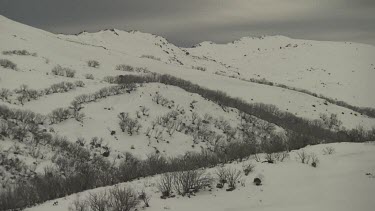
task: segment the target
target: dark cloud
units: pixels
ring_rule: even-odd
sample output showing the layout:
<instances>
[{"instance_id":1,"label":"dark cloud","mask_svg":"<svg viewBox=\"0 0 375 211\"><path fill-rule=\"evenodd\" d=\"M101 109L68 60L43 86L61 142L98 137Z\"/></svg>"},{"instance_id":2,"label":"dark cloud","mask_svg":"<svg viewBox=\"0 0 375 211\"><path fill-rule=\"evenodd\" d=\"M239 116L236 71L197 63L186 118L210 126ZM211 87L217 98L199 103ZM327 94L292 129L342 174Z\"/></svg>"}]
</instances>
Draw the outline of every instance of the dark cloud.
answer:
<instances>
[{"instance_id":1,"label":"dark cloud","mask_svg":"<svg viewBox=\"0 0 375 211\"><path fill-rule=\"evenodd\" d=\"M127 30L135 29L163 36L174 43L181 46L188 46L206 40L211 40L218 43L227 42L246 36L271 35L283 35L298 38L325 40L354 41L375 44L375 0L369 0L224 0L0 0L0 14L20 22L56 33L76 33L84 30L95 31L105 28L115 28Z\"/></svg>"}]
</instances>

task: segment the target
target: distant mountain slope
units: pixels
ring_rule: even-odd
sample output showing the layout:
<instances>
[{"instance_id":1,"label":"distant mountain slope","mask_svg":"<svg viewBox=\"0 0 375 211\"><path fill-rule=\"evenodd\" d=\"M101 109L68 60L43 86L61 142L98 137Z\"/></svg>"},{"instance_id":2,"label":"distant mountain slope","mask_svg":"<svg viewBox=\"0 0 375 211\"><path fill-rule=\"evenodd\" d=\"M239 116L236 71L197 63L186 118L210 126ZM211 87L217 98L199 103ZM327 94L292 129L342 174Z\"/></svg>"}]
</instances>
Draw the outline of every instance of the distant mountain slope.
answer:
<instances>
[{"instance_id":1,"label":"distant mountain slope","mask_svg":"<svg viewBox=\"0 0 375 211\"><path fill-rule=\"evenodd\" d=\"M281 36L274 36L270 37L250 38L246 37L232 43L226 44L215 44L208 42L204 42L193 48L186 49L194 55L201 57L206 57L227 64L231 69L240 74L231 73L237 77L247 79L253 78L258 79L264 78L270 81L279 83L299 88L303 88L319 94L345 101L353 105L375 107L375 97L371 97L375 87L373 80L375 77L375 47L370 45L351 43L345 43L324 41L297 40Z\"/></svg>"},{"instance_id":2,"label":"distant mountain slope","mask_svg":"<svg viewBox=\"0 0 375 211\"><path fill-rule=\"evenodd\" d=\"M101 79L106 76L123 74L114 68L121 63L137 67L144 67L153 72L170 74L193 82L208 88L220 90L253 103L258 102L275 105L282 110L291 112L298 116L314 119L318 119L321 113L329 114L334 113L343 121L343 126L353 128L359 125L370 127L375 126L375 120L343 107L328 103L323 99L302 93L277 87L243 81L238 79L258 78L266 78L267 80L302 88L357 105L366 106L375 106L374 99L370 92L375 85L371 83L375 70L372 64L375 47L366 45L357 44L295 40L280 36L261 38L244 38L231 44L221 45L203 43L194 48L182 49L177 47L158 36L137 32L126 32L118 30L106 30L95 33L82 33L78 35L57 35L21 24L0 16L0 35L1 51L23 49L37 53L38 57L32 57L1 55L1 58L9 59L17 64L19 71L13 71L1 67L1 79L0 88L17 89L21 84L25 84L32 88L43 88L49 84L73 79L53 76L50 74L53 66L60 65L77 70L76 78L84 81L91 89L100 84ZM87 66L86 62L91 59L100 61L100 67L94 69ZM96 80L86 80L84 74L93 74ZM203 67L206 71L197 70L192 67ZM142 58L146 55L155 59ZM236 74L237 79L228 77Z\"/></svg>"}]
</instances>

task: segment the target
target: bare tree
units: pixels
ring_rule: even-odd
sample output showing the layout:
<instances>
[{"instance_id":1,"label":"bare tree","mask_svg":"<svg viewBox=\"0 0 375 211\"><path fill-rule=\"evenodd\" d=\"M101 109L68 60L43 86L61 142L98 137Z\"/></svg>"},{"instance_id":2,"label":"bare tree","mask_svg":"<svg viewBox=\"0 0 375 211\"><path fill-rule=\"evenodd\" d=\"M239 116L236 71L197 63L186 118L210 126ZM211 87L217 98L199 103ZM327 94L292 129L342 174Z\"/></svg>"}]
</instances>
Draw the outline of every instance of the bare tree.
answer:
<instances>
[{"instance_id":1,"label":"bare tree","mask_svg":"<svg viewBox=\"0 0 375 211\"><path fill-rule=\"evenodd\" d=\"M332 147L325 147L323 150L323 154L326 155L330 155L335 153L335 149Z\"/></svg>"},{"instance_id":2,"label":"bare tree","mask_svg":"<svg viewBox=\"0 0 375 211\"><path fill-rule=\"evenodd\" d=\"M301 162L301 163L305 164L308 164L310 160L310 155L303 150L302 150L298 152L297 153L298 157Z\"/></svg>"}]
</instances>

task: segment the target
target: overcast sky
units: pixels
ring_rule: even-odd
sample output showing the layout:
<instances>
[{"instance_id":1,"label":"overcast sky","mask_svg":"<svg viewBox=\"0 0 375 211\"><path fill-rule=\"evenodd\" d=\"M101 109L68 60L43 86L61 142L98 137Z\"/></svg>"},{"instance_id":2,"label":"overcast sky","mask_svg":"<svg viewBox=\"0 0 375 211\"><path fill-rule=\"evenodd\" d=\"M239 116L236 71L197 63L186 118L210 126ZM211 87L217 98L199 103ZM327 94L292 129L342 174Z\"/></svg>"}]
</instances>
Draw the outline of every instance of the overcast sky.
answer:
<instances>
[{"instance_id":1,"label":"overcast sky","mask_svg":"<svg viewBox=\"0 0 375 211\"><path fill-rule=\"evenodd\" d=\"M0 0L0 14L22 23L56 33L77 33L84 30L89 31L96 31L107 28L114 28L128 30L138 30L163 36L173 43L180 46L189 46L207 40L222 43L228 42L246 36L273 35L283 35L295 38L322 40L349 41L367 43L375 45L375 0Z\"/></svg>"}]
</instances>

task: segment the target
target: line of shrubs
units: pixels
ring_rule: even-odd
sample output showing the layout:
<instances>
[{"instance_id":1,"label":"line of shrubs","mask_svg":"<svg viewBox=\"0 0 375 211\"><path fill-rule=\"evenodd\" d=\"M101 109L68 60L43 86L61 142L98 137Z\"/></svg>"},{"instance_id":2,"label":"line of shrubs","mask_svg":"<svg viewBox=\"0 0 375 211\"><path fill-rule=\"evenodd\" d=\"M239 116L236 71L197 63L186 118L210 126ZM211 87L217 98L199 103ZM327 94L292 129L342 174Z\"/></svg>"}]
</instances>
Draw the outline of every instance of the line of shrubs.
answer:
<instances>
[{"instance_id":1,"label":"line of shrubs","mask_svg":"<svg viewBox=\"0 0 375 211\"><path fill-rule=\"evenodd\" d=\"M25 50L9 50L7 51L3 51L2 54L5 55L17 55L28 56L32 56L36 57L37 55L37 53L33 52L35 53L30 53L29 51Z\"/></svg>"},{"instance_id":2,"label":"line of shrubs","mask_svg":"<svg viewBox=\"0 0 375 211\"><path fill-rule=\"evenodd\" d=\"M370 107L361 107L355 106L343 101L338 100L319 94L313 92L305 89L294 87L283 84L276 83L269 81L264 78L260 79L250 78L249 80L243 79L243 80L266 85L279 87L282 88L307 94L315 97L323 99L332 104L353 110L361 114L367 115L369 117L375 118L375 109Z\"/></svg>"},{"instance_id":3,"label":"line of shrubs","mask_svg":"<svg viewBox=\"0 0 375 211\"><path fill-rule=\"evenodd\" d=\"M65 67L63 67L59 65L55 66L51 71L51 72L53 75L69 77L70 78L74 78L76 71L72 69Z\"/></svg>"}]
</instances>

